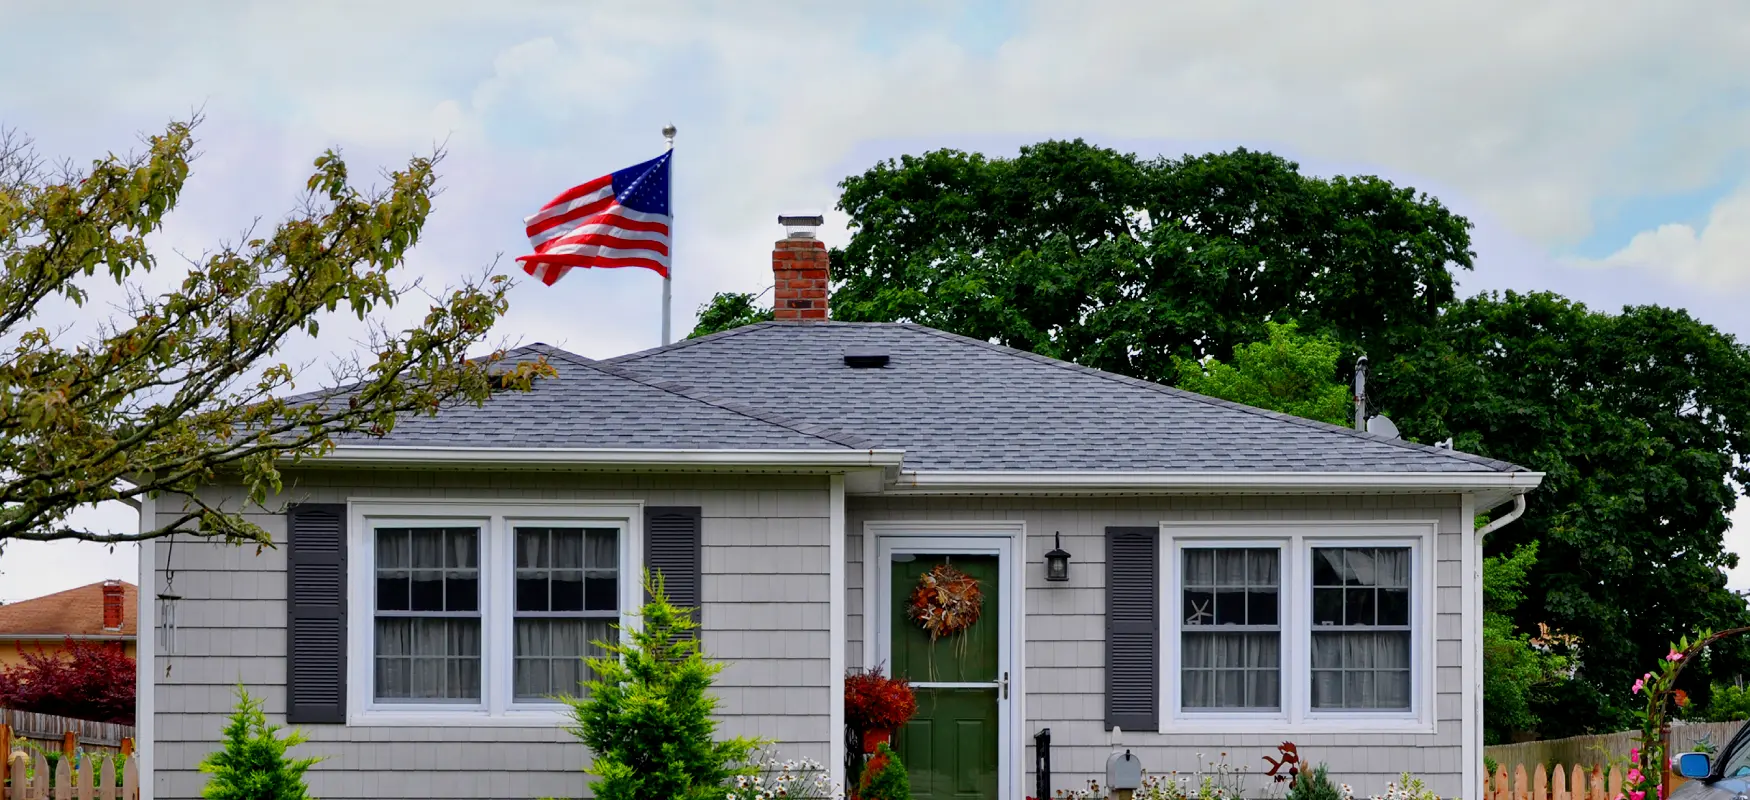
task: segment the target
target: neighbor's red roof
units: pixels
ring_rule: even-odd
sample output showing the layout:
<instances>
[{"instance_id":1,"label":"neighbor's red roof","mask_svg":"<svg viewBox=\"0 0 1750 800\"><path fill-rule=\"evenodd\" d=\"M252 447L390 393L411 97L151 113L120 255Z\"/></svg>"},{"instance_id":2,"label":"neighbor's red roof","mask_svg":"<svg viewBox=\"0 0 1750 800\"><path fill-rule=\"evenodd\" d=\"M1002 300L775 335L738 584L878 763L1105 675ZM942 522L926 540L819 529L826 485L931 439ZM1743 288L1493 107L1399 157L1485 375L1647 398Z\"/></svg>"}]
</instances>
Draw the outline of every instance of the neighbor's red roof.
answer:
<instances>
[{"instance_id":1,"label":"neighbor's red roof","mask_svg":"<svg viewBox=\"0 0 1750 800\"><path fill-rule=\"evenodd\" d=\"M0 606L0 639L25 636L112 636L133 637L137 635L138 587L123 581L123 619L120 631L103 629L103 582L98 582L77 588Z\"/></svg>"}]
</instances>

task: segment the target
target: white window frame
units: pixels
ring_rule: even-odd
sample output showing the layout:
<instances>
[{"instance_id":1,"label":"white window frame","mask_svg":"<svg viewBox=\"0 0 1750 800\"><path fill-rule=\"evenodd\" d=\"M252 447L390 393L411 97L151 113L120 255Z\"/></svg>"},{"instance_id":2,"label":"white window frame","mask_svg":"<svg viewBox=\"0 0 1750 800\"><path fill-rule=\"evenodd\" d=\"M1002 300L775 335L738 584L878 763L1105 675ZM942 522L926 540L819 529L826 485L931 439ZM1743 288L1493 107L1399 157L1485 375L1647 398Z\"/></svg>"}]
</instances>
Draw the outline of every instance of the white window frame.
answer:
<instances>
[{"instance_id":1,"label":"white window frame","mask_svg":"<svg viewBox=\"0 0 1750 800\"><path fill-rule=\"evenodd\" d=\"M514 528L521 525L583 525L620 528L619 623L623 628L637 621L633 613L642 603L642 500L575 501L440 499L355 499L348 501L348 667L348 724L358 726L504 725L515 726L555 726L567 723L566 706L549 702L516 702L513 697L515 579ZM482 625L481 703L437 703L377 702L375 698L375 532L378 527L475 526L480 528L480 606Z\"/></svg>"},{"instance_id":2,"label":"white window frame","mask_svg":"<svg viewBox=\"0 0 1750 800\"><path fill-rule=\"evenodd\" d=\"M1435 521L1282 520L1221 522L1162 522L1161 527L1161 606L1163 610L1161 644L1161 732L1166 733L1231 734L1368 733L1434 733L1435 725L1436 558L1438 525ZM1409 711L1311 709L1311 645L1312 623L1311 552L1314 547L1407 547L1411 549L1411 707ZM1181 709L1180 643L1183 630L1181 578L1183 549L1281 547L1281 711L1185 711Z\"/></svg>"}]
</instances>

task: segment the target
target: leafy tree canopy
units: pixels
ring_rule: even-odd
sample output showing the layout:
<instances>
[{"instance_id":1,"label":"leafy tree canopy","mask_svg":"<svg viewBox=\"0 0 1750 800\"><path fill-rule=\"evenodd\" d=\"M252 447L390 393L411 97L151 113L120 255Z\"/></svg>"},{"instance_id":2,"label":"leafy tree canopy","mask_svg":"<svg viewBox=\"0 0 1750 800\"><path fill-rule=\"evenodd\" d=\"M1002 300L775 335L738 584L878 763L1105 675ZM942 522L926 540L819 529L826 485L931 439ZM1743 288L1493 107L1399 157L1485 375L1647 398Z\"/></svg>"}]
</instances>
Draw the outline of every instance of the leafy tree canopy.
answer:
<instances>
[{"instance_id":1,"label":"leafy tree canopy","mask_svg":"<svg viewBox=\"0 0 1750 800\"><path fill-rule=\"evenodd\" d=\"M1197 393L1342 426L1353 410L1351 388L1333 378L1342 348L1329 337L1300 335L1295 324L1267 322L1268 340L1237 346L1234 351L1231 365L1211 357L1202 362L1180 359L1175 361L1178 387Z\"/></svg>"},{"instance_id":2,"label":"leafy tree canopy","mask_svg":"<svg viewBox=\"0 0 1750 800\"><path fill-rule=\"evenodd\" d=\"M1149 161L1077 141L1041 143L1003 160L945 149L882 163L841 183L852 239L834 255L833 315L846 320L912 321L1162 383L1186 380L1178 365L1212 356L1242 373L1234 349L1270 340L1269 323L1295 319L1306 334L1330 337L1345 350L1339 374L1358 351L1371 359L1370 405L1393 419L1409 440L1427 443L1453 438L1457 447L1548 473L1523 519L1490 537L1491 555L1540 544L1521 602L1509 616L1520 635L1543 623L1584 640L1579 679L1549 688L1543 735L1618 729L1631 712L1629 685L1683 631L1731 628L1749 618L1742 600L1726 590L1724 570L1736 563L1721 541L1737 492L1750 482L1750 350L1681 311L1642 306L1607 315L1548 293L1455 299L1453 271L1471 267L1469 223L1427 196L1376 178L1312 178L1276 155L1243 151ZM1721 645L1708 666L1719 675L1744 671L1746 648L1735 642ZM1691 693L1706 692L1707 670L1697 669Z\"/></svg>"},{"instance_id":3,"label":"leafy tree canopy","mask_svg":"<svg viewBox=\"0 0 1750 800\"><path fill-rule=\"evenodd\" d=\"M760 307L757 303L758 297L750 293L739 293L721 292L714 295L710 301L699 308L697 325L686 338L690 339L774 319L773 309Z\"/></svg>"},{"instance_id":4,"label":"leafy tree canopy","mask_svg":"<svg viewBox=\"0 0 1750 800\"><path fill-rule=\"evenodd\" d=\"M1745 624L1745 602L1726 588L1726 571L1738 561L1722 542L1737 495L1750 481L1750 352L1732 337L1677 310L1644 305L1605 315L1552 293L1483 295L1450 305L1440 322L1385 358L1376 353L1369 393L1410 438L1426 442L1452 437L1458 449L1498 458L1547 473L1543 485L1529 496L1526 517L1490 536L1489 547L1494 554L1535 542L1540 550L1514 618L1522 631L1540 622L1581 637L1585 647L1578 680L1552 705L1539 732L1552 737L1621 723L1630 684L1680 636L1702 628L1719 630ZM1736 672L1746 663L1744 644L1731 640L1718 646L1711 667ZM1706 693L1706 670L1697 664L1695 690Z\"/></svg>"},{"instance_id":5,"label":"leafy tree canopy","mask_svg":"<svg viewBox=\"0 0 1750 800\"><path fill-rule=\"evenodd\" d=\"M224 473L241 481L256 504L282 487L278 464L323 455L343 436L382 435L405 414L434 413L449 403L482 402L496 386L520 388L549 369L544 363L495 368L496 356L468 359L506 309L507 278L494 275L434 293L421 323L401 331L374 322L415 287L399 283L404 256L418 241L431 208L437 157L415 158L380 190L356 189L340 156L331 151L316 159L303 204L272 230L220 248L188 266L180 282L165 292L150 291L140 280L161 266L146 241L174 208L190 173L194 124L178 123L150 139L143 155L99 159L86 170L50 173L17 136L0 139L0 341L10 348L0 353L0 522L0 541L81 539L113 543L183 532L233 541L269 542L268 534L236 510L213 507L189 493L163 525L133 534L103 534L68 524L68 513L80 505L187 491ZM281 348L294 337L318 335L321 322L340 313L373 323L368 357L337 365L335 382L348 390L290 399L299 370L279 360ZM120 285L126 297L120 314L79 342L43 325L39 312L58 303L83 306L99 280Z\"/></svg>"},{"instance_id":6,"label":"leafy tree canopy","mask_svg":"<svg viewBox=\"0 0 1750 800\"><path fill-rule=\"evenodd\" d=\"M846 320L910 321L1134 376L1172 383L1176 375L1173 359L1229 358L1234 346L1266 339L1268 321L1296 320L1310 333L1335 333L1341 341L1366 343L1432 324L1441 305L1453 298L1452 269L1471 267L1469 223L1427 196L1373 177L1323 179L1301 174L1295 164L1271 154L1246 150L1148 161L1078 141L1050 141L1025 148L1010 160L944 149L885 162L843 181L839 208L848 215L853 238L833 259L833 317Z\"/></svg>"}]
</instances>

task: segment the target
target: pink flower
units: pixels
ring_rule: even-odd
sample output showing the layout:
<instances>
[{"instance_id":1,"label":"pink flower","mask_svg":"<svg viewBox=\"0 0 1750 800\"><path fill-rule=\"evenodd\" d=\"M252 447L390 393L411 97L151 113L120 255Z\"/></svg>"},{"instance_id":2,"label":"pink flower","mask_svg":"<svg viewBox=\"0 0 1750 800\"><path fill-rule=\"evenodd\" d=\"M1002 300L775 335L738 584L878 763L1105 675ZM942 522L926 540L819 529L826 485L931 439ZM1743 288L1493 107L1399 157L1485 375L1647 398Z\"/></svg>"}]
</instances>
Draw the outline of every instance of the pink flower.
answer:
<instances>
[{"instance_id":1,"label":"pink flower","mask_svg":"<svg viewBox=\"0 0 1750 800\"><path fill-rule=\"evenodd\" d=\"M1635 791L1628 792L1630 800L1644 800L1646 792L1642 791Z\"/></svg>"},{"instance_id":2,"label":"pink flower","mask_svg":"<svg viewBox=\"0 0 1750 800\"><path fill-rule=\"evenodd\" d=\"M1675 662L1679 661L1683 658L1683 654L1675 650L1671 650L1666 657L1667 662Z\"/></svg>"},{"instance_id":3,"label":"pink flower","mask_svg":"<svg viewBox=\"0 0 1750 800\"><path fill-rule=\"evenodd\" d=\"M1632 685L1631 694L1638 694L1645 686L1645 678L1639 679Z\"/></svg>"},{"instance_id":4,"label":"pink flower","mask_svg":"<svg viewBox=\"0 0 1750 800\"><path fill-rule=\"evenodd\" d=\"M1644 776L1642 772L1637 767L1631 769L1627 774L1627 780L1632 784L1638 784L1643 780ZM1635 798L1635 800L1640 800L1640 798Z\"/></svg>"},{"instance_id":5,"label":"pink flower","mask_svg":"<svg viewBox=\"0 0 1750 800\"><path fill-rule=\"evenodd\" d=\"M1631 748L1630 761L1639 763L1640 758L1640 751L1638 746Z\"/></svg>"}]
</instances>

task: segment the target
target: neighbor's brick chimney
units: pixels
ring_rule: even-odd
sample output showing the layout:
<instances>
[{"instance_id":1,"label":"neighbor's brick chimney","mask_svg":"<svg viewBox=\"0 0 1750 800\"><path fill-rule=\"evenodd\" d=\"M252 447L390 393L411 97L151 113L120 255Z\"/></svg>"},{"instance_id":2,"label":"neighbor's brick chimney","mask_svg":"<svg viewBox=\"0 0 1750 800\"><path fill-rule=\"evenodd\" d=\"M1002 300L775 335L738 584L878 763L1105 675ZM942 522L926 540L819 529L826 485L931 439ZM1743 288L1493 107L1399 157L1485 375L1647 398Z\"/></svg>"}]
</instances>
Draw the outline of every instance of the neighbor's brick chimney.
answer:
<instances>
[{"instance_id":1,"label":"neighbor's brick chimney","mask_svg":"<svg viewBox=\"0 0 1750 800\"><path fill-rule=\"evenodd\" d=\"M774 287L774 316L776 320L826 320L828 316L828 253L824 243L815 238L815 228L823 222L819 215L781 215L778 220L787 226L787 237L776 242L773 253Z\"/></svg>"},{"instance_id":2,"label":"neighbor's brick chimney","mask_svg":"<svg viewBox=\"0 0 1750 800\"><path fill-rule=\"evenodd\" d=\"M120 630L123 625L124 594L122 583L116 580L104 581L102 586L103 596L103 629L108 630Z\"/></svg>"}]
</instances>

